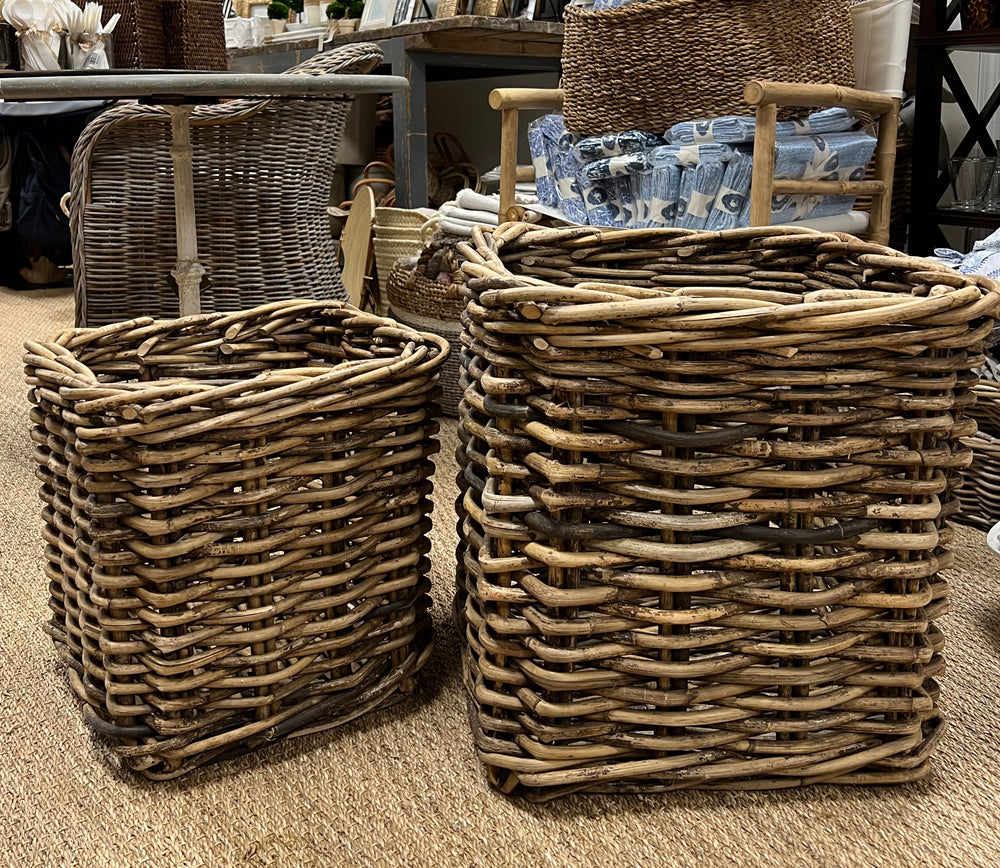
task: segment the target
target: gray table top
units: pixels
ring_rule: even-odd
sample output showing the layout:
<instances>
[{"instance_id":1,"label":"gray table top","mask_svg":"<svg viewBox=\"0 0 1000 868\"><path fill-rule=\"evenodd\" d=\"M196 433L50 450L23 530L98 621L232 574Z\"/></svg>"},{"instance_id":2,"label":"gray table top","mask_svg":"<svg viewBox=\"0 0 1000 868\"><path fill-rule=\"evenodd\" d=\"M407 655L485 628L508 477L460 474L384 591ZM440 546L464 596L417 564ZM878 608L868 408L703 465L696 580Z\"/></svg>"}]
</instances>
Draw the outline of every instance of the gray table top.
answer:
<instances>
[{"instance_id":1,"label":"gray table top","mask_svg":"<svg viewBox=\"0 0 1000 868\"><path fill-rule=\"evenodd\" d=\"M146 72L139 70L109 70L99 73L56 72L48 74L0 75L0 100L141 99L149 102L202 101L208 98L320 98L346 94L399 92L407 89L408 83L404 77L379 75L295 74L273 74L222 72Z\"/></svg>"}]
</instances>

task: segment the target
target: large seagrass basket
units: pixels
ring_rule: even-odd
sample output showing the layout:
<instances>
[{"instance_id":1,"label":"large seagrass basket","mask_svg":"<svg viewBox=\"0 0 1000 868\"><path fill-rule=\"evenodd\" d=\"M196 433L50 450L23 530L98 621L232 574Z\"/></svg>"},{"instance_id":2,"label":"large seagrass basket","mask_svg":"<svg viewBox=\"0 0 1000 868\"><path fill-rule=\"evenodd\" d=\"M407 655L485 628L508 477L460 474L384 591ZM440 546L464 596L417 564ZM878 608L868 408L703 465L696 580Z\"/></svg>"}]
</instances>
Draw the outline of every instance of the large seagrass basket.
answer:
<instances>
[{"instance_id":1,"label":"large seagrass basket","mask_svg":"<svg viewBox=\"0 0 1000 868\"><path fill-rule=\"evenodd\" d=\"M446 341L334 302L280 302L243 312L158 321L148 318L92 329L66 330L50 343L26 343L37 473L40 477L52 617L48 626L91 727L108 737L127 766L155 779L176 777L200 765L346 722L411 691L432 646L426 556L439 369L448 352Z\"/></svg>"},{"instance_id":2,"label":"large seagrass basket","mask_svg":"<svg viewBox=\"0 0 1000 868\"><path fill-rule=\"evenodd\" d=\"M567 130L586 135L640 129L661 134L676 122L748 112L742 90L751 79L791 82L830 83L846 86L854 85L853 35L849 0L826 0L814 3L797 0L652 0L615 8L592 11L569 5L564 10L565 32L562 54L562 86L565 92L563 111Z\"/></svg>"},{"instance_id":3,"label":"large seagrass basket","mask_svg":"<svg viewBox=\"0 0 1000 868\"><path fill-rule=\"evenodd\" d=\"M976 430L965 412L1000 297L997 283L846 236L770 227L731 231L544 229L509 223L465 245L468 304L462 340L466 390L460 417L460 541L456 600L476 744L494 786L540 800L566 793L791 787L821 782L860 784L911 781L924 775L943 726L936 677L943 669L943 638L935 622L948 610L947 586L939 571L951 564L953 489L972 454L960 439Z\"/></svg>"}]
</instances>

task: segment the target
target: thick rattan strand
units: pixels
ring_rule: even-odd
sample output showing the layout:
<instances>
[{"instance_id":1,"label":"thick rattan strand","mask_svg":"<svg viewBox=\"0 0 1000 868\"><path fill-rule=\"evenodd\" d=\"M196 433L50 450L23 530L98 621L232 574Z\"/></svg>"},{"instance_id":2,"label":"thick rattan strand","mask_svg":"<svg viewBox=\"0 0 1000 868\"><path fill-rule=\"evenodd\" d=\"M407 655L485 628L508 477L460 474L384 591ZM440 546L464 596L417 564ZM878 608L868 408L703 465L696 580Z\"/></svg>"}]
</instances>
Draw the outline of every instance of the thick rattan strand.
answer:
<instances>
[{"instance_id":1,"label":"thick rattan strand","mask_svg":"<svg viewBox=\"0 0 1000 868\"><path fill-rule=\"evenodd\" d=\"M787 0L761 3L756 0L652 0L644 3L596 11L569 6L565 11L565 32L562 56L562 86L565 92L564 115L567 129L580 134L596 134L636 128L659 133L680 121L748 113L742 97L743 87L753 78L784 82L825 83L853 86L853 38L848 0L815 3Z\"/></svg>"},{"instance_id":2,"label":"thick rattan strand","mask_svg":"<svg viewBox=\"0 0 1000 868\"><path fill-rule=\"evenodd\" d=\"M569 792L659 791L684 788L764 789L827 782L853 784L907 782L924 776L944 725L937 701L943 639L935 621L947 611L947 586L938 572L951 564L949 517L960 507L954 492L973 455L961 439L975 434L975 421L966 415L983 346L1000 300L997 284L842 235L767 228L718 233L579 231L503 226L465 245L468 304L462 337L464 401L460 406L460 542L455 609L464 640L465 672L477 748L494 786L541 800ZM700 278L721 262L732 280L716 292ZM733 310L734 295L760 307ZM679 299L709 302L687 309ZM650 294L668 273L670 285Z\"/></svg>"},{"instance_id":3,"label":"thick rattan strand","mask_svg":"<svg viewBox=\"0 0 1000 868\"><path fill-rule=\"evenodd\" d=\"M257 748L275 740L338 725L409 692L431 649L426 552L440 368L448 353L447 341L335 302L278 302L248 311L157 322L148 317L98 330L66 330L54 342L25 344L37 473L40 478L52 618L48 626L92 728L109 738L128 766L153 779L175 777L205 763Z\"/></svg>"},{"instance_id":4,"label":"thick rattan strand","mask_svg":"<svg viewBox=\"0 0 1000 868\"><path fill-rule=\"evenodd\" d=\"M207 268L200 295L204 311L239 310L284 298L344 299L326 210L336 154L351 98L329 100L234 101L216 106L198 106L191 115L199 260ZM84 130L73 154L70 207L78 325L98 326L147 315L169 318L178 314L177 287L171 275L177 256L169 114L161 107L125 104L104 112ZM367 73L382 59L375 45L359 42L317 56L292 69L291 73Z\"/></svg>"}]
</instances>

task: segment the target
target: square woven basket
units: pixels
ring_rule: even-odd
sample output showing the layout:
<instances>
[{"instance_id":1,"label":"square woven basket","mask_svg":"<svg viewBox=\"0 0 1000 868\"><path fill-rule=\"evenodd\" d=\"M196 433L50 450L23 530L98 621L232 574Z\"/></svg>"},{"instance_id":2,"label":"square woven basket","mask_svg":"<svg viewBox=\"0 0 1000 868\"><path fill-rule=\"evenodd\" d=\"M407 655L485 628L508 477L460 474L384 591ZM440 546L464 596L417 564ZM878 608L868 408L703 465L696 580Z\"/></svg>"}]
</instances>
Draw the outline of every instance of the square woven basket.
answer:
<instances>
[{"instance_id":1,"label":"square woven basket","mask_svg":"<svg viewBox=\"0 0 1000 868\"><path fill-rule=\"evenodd\" d=\"M427 609L431 454L436 451L438 372L448 353L447 341L334 302L279 302L244 312L159 321L146 318L104 327L64 331L52 343L27 343L25 358L41 497L52 616L48 626L91 727L109 738L125 765L153 779L173 778L207 762L242 754L275 741L340 725L414 690L414 677L429 656L433 636Z\"/></svg>"},{"instance_id":2,"label":"square woven basket","mask_svg":"<svg viewBox=\"0 0 1000 868\"><path fill-rule=\"evenodd\" d=\"M948 610L948 588L939 571L950 566L955 489L972 453L960 440L976 431L966 412L1000 298L997 283L842 235L768 227L731 231L544 229L509 223L462 246L468 301L462 338L465 393L460 410L460 539L456 603L477 749L495 787L541 800L567 793L776 788L822 783L863 784L911 781L924 775L943 727L936 678L943 669L943 637L935 622Z\"/></svg>"},{"instance_id":3,"label":"square woven basket","mask_svg":"<svg viewBox=\"0 0 1000 868\"><path fill-rule=\"evenodd\" d=\"M166 63L169 68L174 69L225 71L228 67L222 6L219 0L161 0L162 8Z\"/></svg>"}]
</instances>

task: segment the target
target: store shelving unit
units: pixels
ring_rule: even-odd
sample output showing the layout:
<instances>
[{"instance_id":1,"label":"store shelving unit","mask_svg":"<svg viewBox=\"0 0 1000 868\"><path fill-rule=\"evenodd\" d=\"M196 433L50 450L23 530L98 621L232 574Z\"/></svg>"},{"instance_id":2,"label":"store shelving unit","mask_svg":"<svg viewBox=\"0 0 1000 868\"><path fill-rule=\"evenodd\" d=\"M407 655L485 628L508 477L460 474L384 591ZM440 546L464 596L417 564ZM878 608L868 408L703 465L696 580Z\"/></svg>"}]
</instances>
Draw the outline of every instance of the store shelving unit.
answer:
<instances>
[{"instance_id":1,"label":"store shelving unit","mask_svg":"<svg viewBox=\"0 0 1000 868\"><path fill-rule=\"evenodd\" d=\"M953 94L968 129L947 157L968 157L977 143L986 156L996 156L996 146L987 126L1000 107L1000 81L996 85L981 107L977 107L952 59L954 52L981 52L1000 53L1000 28L973 30L949 30L960 15L960 0L923 0L917 40L916 116L915 121L909 252L919 255L929 254L937 246L949 246L942 226L972 227L992 230L1000 227L1000 213L963 212L938 205L949 185L948 168L941 169L940 138L942 96L945 88Z\"/></svg>"}]
</instances>

